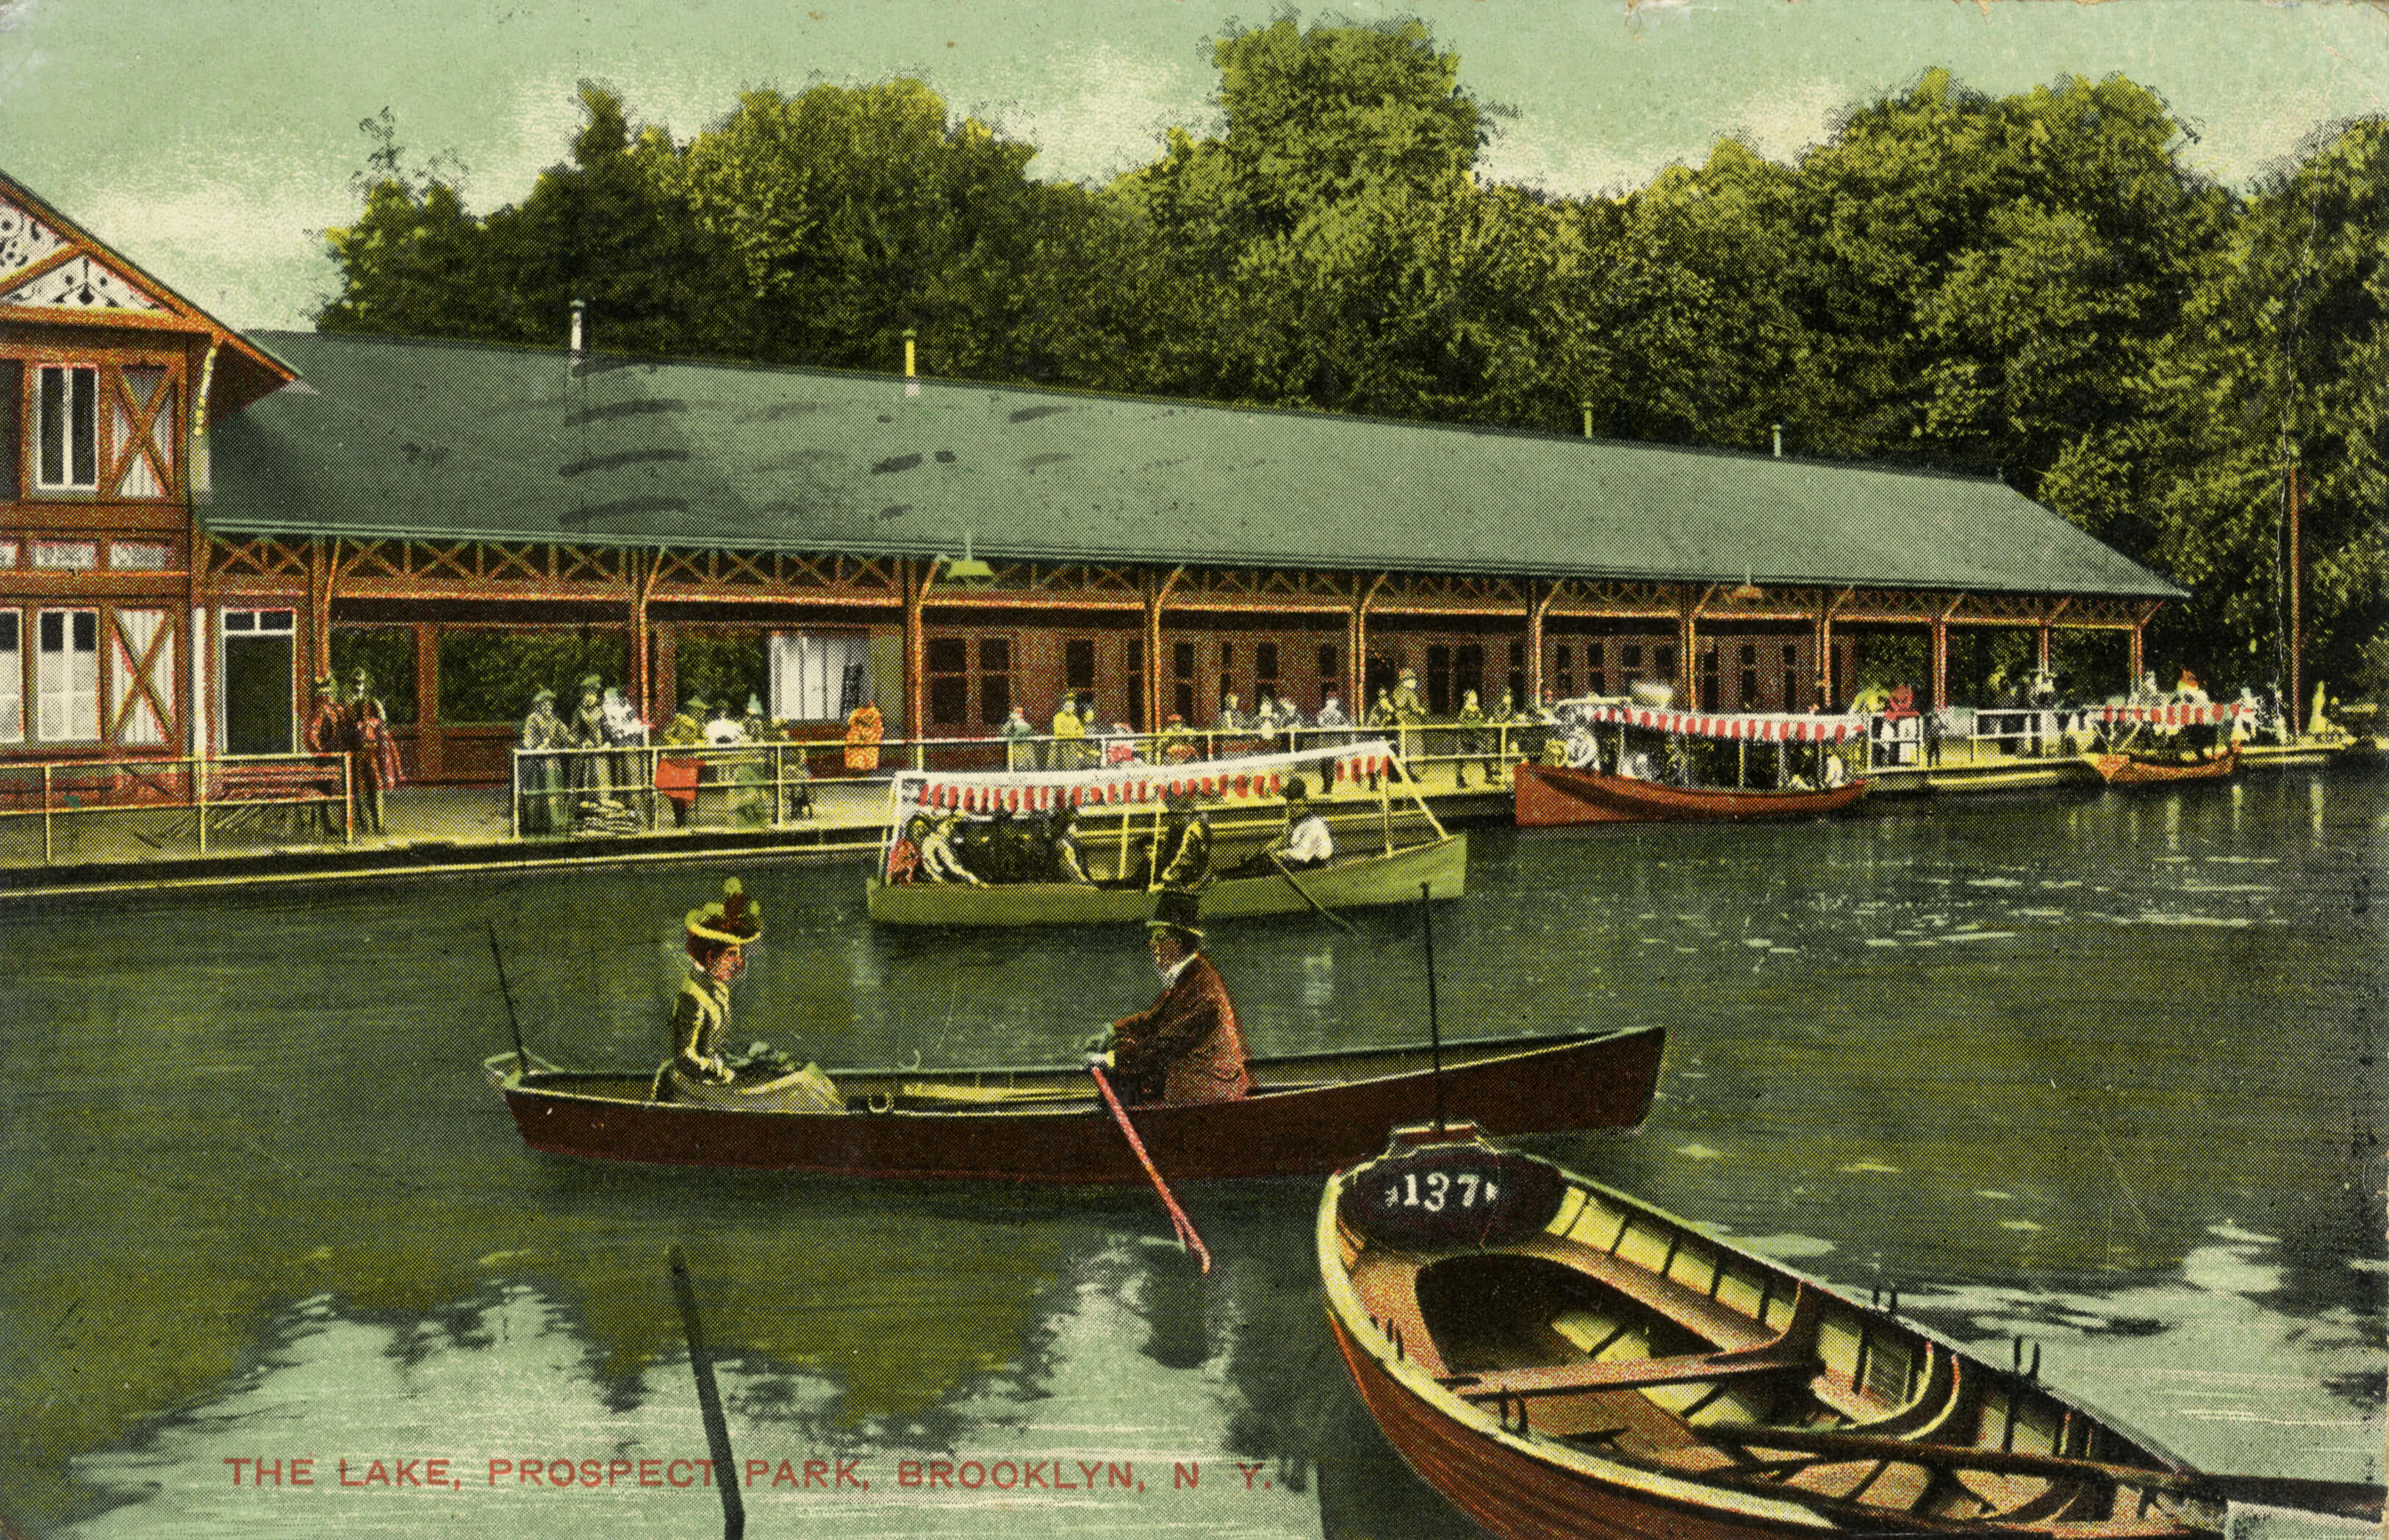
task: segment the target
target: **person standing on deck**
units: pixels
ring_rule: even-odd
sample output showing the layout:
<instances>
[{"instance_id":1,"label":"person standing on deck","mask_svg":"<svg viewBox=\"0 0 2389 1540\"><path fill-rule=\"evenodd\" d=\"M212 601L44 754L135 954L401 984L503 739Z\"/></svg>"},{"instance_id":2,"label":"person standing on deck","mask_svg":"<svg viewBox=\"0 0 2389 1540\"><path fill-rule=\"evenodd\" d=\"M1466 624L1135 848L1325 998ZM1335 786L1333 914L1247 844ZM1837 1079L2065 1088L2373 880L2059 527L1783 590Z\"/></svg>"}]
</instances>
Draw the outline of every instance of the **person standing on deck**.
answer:
<instances>
[{"instance_id":1,"label":"person standing on deck","mask_svg":"<svg viewBox=\"0 0 2389 1540\"><path fill-rule=\"evenodd\" d=\"M334 677L326 675L315 680L313 709L305 728L304 742L309 753L320 757L344 756L347 746L347 721ZM318 794L325 798L314 807L314 821L319 833L328 836L340 832L341 815L335 808L335 800L342 795L342 783L336 778L317 786Z\"/></svg>"},{"instance_id":2,"label":"person standing on deck","mask_svg":"<svg viewBox=\"0 0 2389 1540\"><path fill-rule=\"evenodd\" d=\"M1118 1074L1122 1100L1129 1102L1197 1103L1243 1099L1253 1089L1244 1043L1225 983L1202 949L1197 900L1191 895L1164 892L1148 924L1148 949L1164 987L1153 1004L1143 1011L1112 1023L1085 1046Z\"/></svg>"},{"instance_id":3,"label":"person standing on deck","mask_svg":"<svg viewBox=\"0 0 2389 1540\"><path fill-rule=\"evenodd\" d=\"M546 834L565 832L569 821L556 791L562 779L562 762L553 751L565 747L567 727L555 709L556 690L543 686L536 692L523 723L517 745L525 752L517 761L522 803L521 828L525 834Z\"/></svg>"},{"instance_id":4,"label":"person standing on deck","mask_svg":"<svg viewBox=\"0 0 2389 1540\"><path fill-rule=\"evenodd\" d=\"M1476 690L1464 691L1461 707L1454 719L1458 730L1455 745L1458 757L1453 761L1456 789L1465 788L1468 758L1473 756L1480 757L1487 784L1495 783L1497 772L1488 747L1487 719Z\"/></svg>"},{"instance_id":5,"label":"person standing on deck","mask_svg":"<svg viewBox=\"0 0 2389 1540\"><path fill-rule=\"evenodd\" d=\"M369 671L360 667L352 675L351 698L346 706L347 743L352 758L352 781L363 821L370 834L384 834L384 792L403 783L397 745L388 728L387 713L380 700L372 692Z\"/></svg>"},{"instance_id":6,"label":"person standing on deck","mask_svg":"<svg viewBox=\"0 0 2389 1540\"><path fill-rule=\"evenodd\" d=\"M1049 769L1058 771L1078 770L1081 765L1080 754L1085 733L1086 721L1076 713L1074 696L1066 693L1060 699L1051 721L1052 742L1049 757Z\"/></svg>"},{"instance_id":7,"label":"person standing on deck","mask_svg":"<svg viewBox=\"0 0 2389 1540\"><path fill-rule=\"evenodd\" d=\"M1006 745L1006 768L1011 770L1035 770L1035 748L1028 742L1033 735L1033 726L1028 721L1021 707L1015 705L999 731Z\"/></svg>"},{"instance_id":8,"label":"person standing on deck","mask_svg":"<svg viewBox=\"0 0 2389 1540\"><path fill-rule=\"evenodd\" d=\"M879 745L884 734L884 719L875 701L867 699L850 714L845 738L845 768L852 773L868 773L878 770Z\"/></svg>"}]
</instances>

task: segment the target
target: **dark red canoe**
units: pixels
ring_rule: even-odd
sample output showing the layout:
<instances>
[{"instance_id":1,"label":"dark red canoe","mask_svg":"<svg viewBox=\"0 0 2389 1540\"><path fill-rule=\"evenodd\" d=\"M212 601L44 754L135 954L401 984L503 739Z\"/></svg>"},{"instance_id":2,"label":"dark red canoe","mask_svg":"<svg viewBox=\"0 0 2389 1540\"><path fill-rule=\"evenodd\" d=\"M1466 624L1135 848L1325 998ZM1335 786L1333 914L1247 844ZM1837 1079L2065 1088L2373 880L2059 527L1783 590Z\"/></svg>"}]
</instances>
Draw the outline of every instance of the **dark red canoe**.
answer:
<instances>
[{"instance_id":1,"label":"dark red canoe","mask_svg":"<svg viewBox=\"0 0 2389 1540\"><path fill-rule=\"evenodd\" d=\"M830 1071L846 1108L836 1112L771 1111L652 1100L656 1072L573 1072L520 1063L509 1052L485 1063L530 1146L588 1158L914 1179L936 1178L1080 1184L1142 1183L1146 1177L1082 1068L1060 1066L942 1072L862 1068ZM1258 1091L1241 1101L1135 1107L1131 1115L1154 1161L1171 1181L1327 1172L1374 1153L1394 1126L1432 1118L1437 1110L1436 1078L1426 1047L1322 1051L1252 1061ZM1605 1032L1453 1042L1443 1046L1442 1102L1448 1114L1510 1136L1633 1126L1650 1108L1664 1042L1657 1025Z\"/></svg>"},{"instance_id":2,"label":"dark red canoe","mask_svg":"<svg viewBox=\"0 0 2389 1540\"><path fill-rule=\"evenodd\" d=\"M1864 779L1823 790L1773 790L1676 786L1652 781L1534 764L1516 766L1514 796L1515 822L1521 827L1551 827L1617 821L1731 821L1798 818L1830 813L1850 807L1867 793Z\"/></svg>"}]
</instances>

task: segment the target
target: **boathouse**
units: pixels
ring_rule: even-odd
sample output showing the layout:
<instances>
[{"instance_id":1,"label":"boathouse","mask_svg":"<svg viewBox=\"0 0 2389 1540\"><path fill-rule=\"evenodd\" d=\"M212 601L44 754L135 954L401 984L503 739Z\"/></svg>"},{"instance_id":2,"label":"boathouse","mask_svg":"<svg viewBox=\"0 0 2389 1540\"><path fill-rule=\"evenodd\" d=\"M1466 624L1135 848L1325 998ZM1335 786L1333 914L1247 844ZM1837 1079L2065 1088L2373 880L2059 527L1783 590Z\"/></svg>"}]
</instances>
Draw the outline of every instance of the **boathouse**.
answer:
<instances>
[{"instance_id":1,"label":"boathouse","mask_svg":"<svg viewBox=\"0 0 2389 1540\"><path fill-rule=\"evenodd\" d=\"M1431 712L1452 711L1467 690L1527 701L1664 683L1700 710L1782 710L1848 700L1868 638L1910 638L1920 691L1948 699L1953 638L2019 636L2045 661L2057 630L2114 636L2113 690L2139 670L2142 628L2178 590L1995 480L1788 458L888 375L632 359L569 343L544 350L308 333L235 334L0 179L0 757L274 752L292 747L311 679L365 667L389 706L415 779L498 782L530 691L597 672L657 721L694 693L827 730L874 698L892 736L985 736L1017 706L1041 727L1063 691L1092 694L1101 717L1145 730L1275 694L1311 713L1335 690L1353 711L1410 669Z\"/></svg>"}]
</instances>

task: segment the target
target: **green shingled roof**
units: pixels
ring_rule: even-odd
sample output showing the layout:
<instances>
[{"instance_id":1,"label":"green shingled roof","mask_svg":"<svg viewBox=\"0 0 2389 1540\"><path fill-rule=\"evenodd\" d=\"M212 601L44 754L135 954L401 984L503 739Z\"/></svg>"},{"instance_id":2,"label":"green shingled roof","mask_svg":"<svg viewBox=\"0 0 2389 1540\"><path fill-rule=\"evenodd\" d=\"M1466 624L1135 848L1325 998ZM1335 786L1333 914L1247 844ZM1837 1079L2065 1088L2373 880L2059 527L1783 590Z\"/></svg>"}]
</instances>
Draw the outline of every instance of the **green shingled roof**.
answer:
<instances>
[{"instance_id":1,"label":"green shingled roof","mask_svg":"<svg viewBox=\"0 0 2389 1540\"><path fill-rule=\"evenodd\" d=\"M304 378L215 426L213 496L201 516L211 530L960 555L967 534L981 557L1718 580L2173 597L2180 591L1998 482L1807 461L1362 419L837 373L594 358L576 373L564 352L295 332L259 337Z\"/></svg>"}]
</instances>

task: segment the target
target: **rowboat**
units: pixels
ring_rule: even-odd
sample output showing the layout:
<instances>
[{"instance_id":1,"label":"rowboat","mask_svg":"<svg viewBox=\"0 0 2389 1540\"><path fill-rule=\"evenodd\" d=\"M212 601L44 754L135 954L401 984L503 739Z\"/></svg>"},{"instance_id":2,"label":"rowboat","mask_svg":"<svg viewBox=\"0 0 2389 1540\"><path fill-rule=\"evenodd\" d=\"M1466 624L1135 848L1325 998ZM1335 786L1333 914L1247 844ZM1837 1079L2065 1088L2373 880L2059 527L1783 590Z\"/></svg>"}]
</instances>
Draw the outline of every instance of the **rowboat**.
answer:
<instances>
[{"instance_id":1,"label":"rowboat","mask_svg":"<svg viewBox=\"0 0 2389 1540\"><path fill-rule=\"evenodd\" d=\"M1415 902L1424 884L1436 898L1461 897L1464 887L1468 839L1461 833L1397 850L1340 857L1326 867L1216 881L1201 892L1201 911L1206 920ZM866 908L871 920L889 924L984 926L1141 923L1153 913L1153 898L1142 883L1129 885L1052 883L1003 883L975 886L944 883L889 883L875 877L866 881Z\"/></svg>"},{"instance_id":2,"label":"rowboat","mask_svg":"<svg viewBox=\"0 0 2389 1540\"><path fill-rule=\"evenodd\" d=\"M1415 902L1424 885L1435 898L1456 898L1464 892L1467 841L1443 828L1387 744L1366 742L1204 761L1154 764L1130 760L1092 769L990 772L905 771L893 777L880 871L865 880L866 910L871 920L887 924L971 927L1142 923L1153 913L1152 875L1160 861L1168 802L1202 807L1211 822L1214 880L1201 889L1201 911L1209 920ZM1078 848L1090 881L938 881L908 845L908 829L948 819L979 831L1050 828L1067 815L1078 820ZM1328 821L1335 853L1327 865L1292 870L1256 860L1281 834L1284 796L1290 789L1313 795L1309 807Z\"/></svg>"},{"instance_id":3,"label":"rowboat","mask_svg":"<svg viewBox=\"0 0 2389 1540\"><path fill-rule=\"evenodd\" d=\"M2126 753L2095 754L2086 757L2103 780L2111 785L2130 785L2224 779L2234 773L2241 755L2236 744L2217 756L2177 758Z\"/></svg>"},{"instance_id":4,"label":"rowboat","mask_svg":"<svg viewBox=\"0 0 2389 1540\"><path fill-rule=\"evenodd\" d=\"M1146 1177L1082 1067L1059 1065L926 1073L898 1068L831 1069L844 1108L824 1112L656 1100L657 1071L573 1072L509 1051L484 1063L530 1148L583 1158L898 1178L1101 1184L1142 1183ZM1437 1105L1437 1076L1427 1047L1325 1050L1250 1061L1258 1089L1243 1101L1138 1106L1131 1115L1152 1158L1171 1181L1329 1172L1381 1148L1390 1127L1430 1116ZM1648 1113L1661 1057L1663 1031L1655 1027L1443 1043L1440 1104L1489 1128L1514 1135L1632 1126Z\"/></svg>"},{"instance_id":5,"label":"rowboat","mask_svg":"<svg viewBox=\"0 0 2389 1540\"><path fill-rule=\"evenodd\" d=\"M1859 778L1841 786L1814 790L1789 790L1680 786L1613 774L1522 763L1515 770L1514 795L1514 820L1519 827L1551 827L1605 822L1786 819L1824 815L1848 808L1866 794L1867 781Z\"/></svg>"},{"instance_id":6,"label":"rowboat","mask_svg":"<svg viewBox=\"0 0 2389 1540\"><path fill-rule=\"evenodd\" d=\"M1365 1405L1407 1462L1476 1522L1498 1536L1672 1534L1706 1540L1835 1533L2160 1537L2221 1534L2228 1502L2254 1502L2379 1521L2380 1486L2204 1474L2039 1381L2038 1357L1995 1366L1872 1304L1864 1304L1611 1189L1457 1128L1441 1136L1425 1127L1399 1130L1384 1156L1329 1180L1317 1215L1316 1243L1331 1328Z\"/></svg>"}]
</instances>

